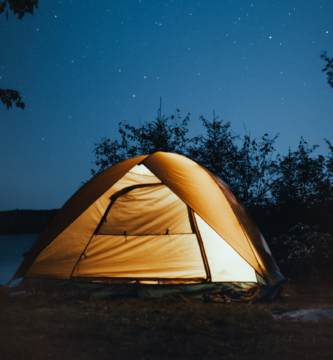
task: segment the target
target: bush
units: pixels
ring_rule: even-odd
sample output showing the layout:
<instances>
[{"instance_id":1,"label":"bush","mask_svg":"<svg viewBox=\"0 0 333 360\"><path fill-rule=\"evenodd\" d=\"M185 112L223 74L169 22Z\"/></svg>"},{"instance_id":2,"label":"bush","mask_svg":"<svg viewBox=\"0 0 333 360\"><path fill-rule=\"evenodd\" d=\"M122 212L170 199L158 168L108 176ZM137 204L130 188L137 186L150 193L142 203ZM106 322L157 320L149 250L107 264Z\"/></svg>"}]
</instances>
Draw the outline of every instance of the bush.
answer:
<instances>
[{"instance_id":1,"label":"bush","mask_svg":"<svg viewBox=\"0 0 333 360\"><path fill-rule=\"evenodd\" d=\"M329 280L333 278L333 267L332 263L333 245L333 240L331 235L327 233L318 232L318 227L306 225L300 223L290 229L287 234L283 234L277 237L272 238L270 246L279 267L282 272L287 278L294 279L299 279L320 278L324 280Z\"/></svg>"}]
</instances>

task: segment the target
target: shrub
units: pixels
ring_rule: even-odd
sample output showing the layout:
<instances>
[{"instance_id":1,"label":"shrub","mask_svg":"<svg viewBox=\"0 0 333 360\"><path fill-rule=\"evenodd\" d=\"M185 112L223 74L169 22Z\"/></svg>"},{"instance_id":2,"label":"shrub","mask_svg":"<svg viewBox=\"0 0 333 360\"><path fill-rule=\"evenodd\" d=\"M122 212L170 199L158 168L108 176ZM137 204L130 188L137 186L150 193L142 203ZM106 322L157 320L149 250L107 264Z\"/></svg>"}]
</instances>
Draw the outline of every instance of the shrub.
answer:
<instances>
[{"instance_id":1,"label":"shrub","mask_svg":"<svg viewBox=\"0 0 333 360\"><path fill-rule=\"evenodd\" d=\"M318 227L306 225L300 223L288 230L288 233L272 238L270 246L276 260L282 272L287 278L294 279L299 279L320 278L324 280L333 279L333 273L332 259L333 251L333 240L331 235L327 233L318 232Z\"/></svg>"}]
</instances>

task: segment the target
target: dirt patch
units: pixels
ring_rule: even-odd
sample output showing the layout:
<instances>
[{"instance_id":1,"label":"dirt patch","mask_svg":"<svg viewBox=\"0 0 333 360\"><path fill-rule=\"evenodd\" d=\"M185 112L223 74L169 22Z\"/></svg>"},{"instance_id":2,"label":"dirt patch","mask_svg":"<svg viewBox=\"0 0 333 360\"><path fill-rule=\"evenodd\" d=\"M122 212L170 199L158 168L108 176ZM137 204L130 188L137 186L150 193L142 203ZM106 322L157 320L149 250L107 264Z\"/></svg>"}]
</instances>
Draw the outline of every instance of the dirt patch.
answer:
<instances>
[{"instance_id":1,"label":"dirt patch","mask_svg":"<svg viewBox=\"0 0 333 360\"><path fill-rule=\"evenodd\" d=\"M292 311L288 311L278 310L274 309L272 313L273 313L273 318L276 320L283 319L281 318L293 320L312 321L316 321L324 319L333 319L333 309L301 309Z\"/></svg>"}]
</instances>

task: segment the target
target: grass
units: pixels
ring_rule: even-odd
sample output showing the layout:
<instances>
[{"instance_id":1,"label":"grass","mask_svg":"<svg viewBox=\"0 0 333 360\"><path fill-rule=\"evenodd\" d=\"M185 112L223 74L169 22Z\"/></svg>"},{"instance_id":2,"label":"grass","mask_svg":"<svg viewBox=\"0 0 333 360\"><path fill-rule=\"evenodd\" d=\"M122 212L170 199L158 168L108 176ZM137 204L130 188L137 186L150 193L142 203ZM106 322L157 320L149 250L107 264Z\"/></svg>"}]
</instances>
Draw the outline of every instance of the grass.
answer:
<instances>
[{"instance_id":1,"label":"grass","mask_svg":"<svg viewBox=\"0 0 333 360\"><path fill-rule=\"evenodd\" d=\"M303 308L333 308L333 292L330 285L318 284L313 285L285 284L281 298L274 303L240 304L233 303L225 304L204 303L198 300L185 301L175 296L169 296L159 299L136 299L125 298L114 300L104 300L93 298L77 298L70 294L54 294L39 293L23 297L0 297L0 356L2 360L13 359L207 359L315 359L331 359L333 352L333 320L327 319L314 322L283 320L274 321L271 310L279 308L287 310Z\"/></svg>"}]
</instances>

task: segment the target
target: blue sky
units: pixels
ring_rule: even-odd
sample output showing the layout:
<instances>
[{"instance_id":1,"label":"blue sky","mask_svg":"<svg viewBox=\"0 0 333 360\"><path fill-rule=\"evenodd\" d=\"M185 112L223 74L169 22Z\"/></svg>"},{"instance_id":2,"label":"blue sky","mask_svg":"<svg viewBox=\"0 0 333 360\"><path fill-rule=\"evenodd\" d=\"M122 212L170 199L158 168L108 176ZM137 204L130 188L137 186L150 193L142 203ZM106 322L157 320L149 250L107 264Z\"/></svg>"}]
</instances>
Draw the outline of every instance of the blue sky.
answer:
<instances>
[{"instance_id":1,"label":"blue sky","mask_svg":"<svg viewBox=\"0 0 333 360\"><path fill-rule=\"evenodd\" d=\"M178 107L184 117L190 111L190 135L196 135L203 131L199 118L200 114L211 120L214 111L224 121L229 122L236 133L244 134L244 125L253 138L268 132L270 136L280 134L276 144L278 152L285 154L289 146L295 150L302 135L311 145L319 144L318 154L327 154L327 148L322 139L327 138L333 142L333 89L327 84L326 75L321 72L325 64L319 56L325 50L333 57L333 28L332 24L333 4L332 0L249 1L199 0L129 0L69 1L41 0L34 16L27 15L21 22L11 12L7 22L5 14L0 15L1 41L2 54L0 60L0 88L19 90L26 105L25 110L0 108L1 131L0 136L1 167L0 178L0 210L60 208L64 203L90 175L94 144L105 134L114 140L118 135L118 123L125 120L133 125L153 120L162 97L162 113L172 116Z\"/></svg>"}]
</instances>

